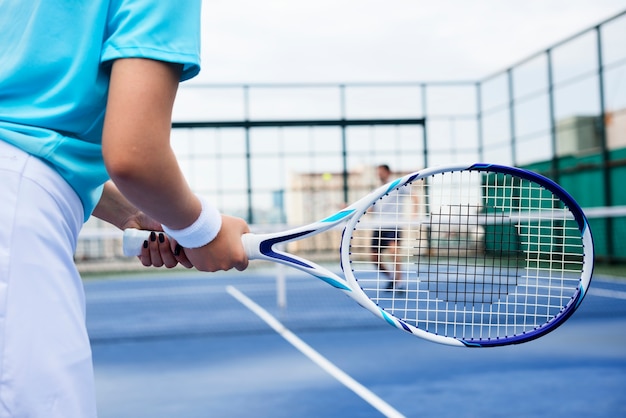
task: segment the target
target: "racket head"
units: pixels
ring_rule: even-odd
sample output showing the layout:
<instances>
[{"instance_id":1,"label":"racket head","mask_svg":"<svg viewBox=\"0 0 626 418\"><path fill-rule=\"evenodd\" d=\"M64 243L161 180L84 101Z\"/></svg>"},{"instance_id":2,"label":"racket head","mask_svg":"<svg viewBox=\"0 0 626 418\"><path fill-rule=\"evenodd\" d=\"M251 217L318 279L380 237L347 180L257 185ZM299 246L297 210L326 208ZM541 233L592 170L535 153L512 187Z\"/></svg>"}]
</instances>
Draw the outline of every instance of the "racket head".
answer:
<instances>
[{"instance_id":1,"label":"racket head","mask_svg":"<svg viewBox=\"0 0 626 418\"><path fill-rule=\"evenodd\" d=\"M432 168L413 173L389 183L353 205L356 214L347 221L341 244L341 261L346 281L353 291L351 296L390 325L431 341L457 346L484 347L517 344L535 339L555 329L571 316L580 304L590 284L593 268L593 241L587 220L581 208L565 190L548 178L522 169L490 164L475 164ZM373 268L377 258L387 263L388 275L384 270ZM396 289L387 288L397 274Z\"/></svg>"}]
</instances>

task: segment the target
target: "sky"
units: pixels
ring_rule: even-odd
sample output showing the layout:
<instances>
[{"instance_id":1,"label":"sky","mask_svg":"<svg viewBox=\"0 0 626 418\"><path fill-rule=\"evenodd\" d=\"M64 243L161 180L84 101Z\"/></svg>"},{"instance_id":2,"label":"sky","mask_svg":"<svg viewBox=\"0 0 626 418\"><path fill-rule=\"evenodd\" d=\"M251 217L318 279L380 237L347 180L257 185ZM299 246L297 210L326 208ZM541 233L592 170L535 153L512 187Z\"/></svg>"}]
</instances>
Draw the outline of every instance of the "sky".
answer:
<instances>
[{"instance_id":1,"label":"sky","mask_svg":"<svg viewBox=\"0 0 626 418\"><path fill-rule=\"evenodd\" d=\"M192 83L221 84L225 83L344 82L377 82L463 80L476 80L502 70L534 53L604 20L626 9L626 0L321 0L309 1L285 0L203 0L202 72Z\"/></svg>"}]
</instances>

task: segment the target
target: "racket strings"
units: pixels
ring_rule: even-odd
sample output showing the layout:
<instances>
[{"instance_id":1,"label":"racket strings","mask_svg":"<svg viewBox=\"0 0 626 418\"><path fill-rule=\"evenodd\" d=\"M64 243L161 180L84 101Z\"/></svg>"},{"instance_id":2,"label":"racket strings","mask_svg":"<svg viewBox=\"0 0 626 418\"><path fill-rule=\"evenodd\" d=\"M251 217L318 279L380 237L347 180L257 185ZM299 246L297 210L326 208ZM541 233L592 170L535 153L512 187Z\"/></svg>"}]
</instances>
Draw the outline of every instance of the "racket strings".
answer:
<instances>
[{"instance_id":1,"label":"racket strings","mask_svg":"<svg viewBox=\"0 0 626 418\"><path fill-rule=\"evenodd\" d=\"M404 185L379 199L361 218L354 228L350 247L352 271L363 291L382 309L416 327L433 333L465 339L489 339L521 334L546 324L563 310L577 290L583 265L583 246L579 228L570 212L553 193L532 182L509 175L481 172L463 171L440 174Z\"/></svg>"}]
</instances>

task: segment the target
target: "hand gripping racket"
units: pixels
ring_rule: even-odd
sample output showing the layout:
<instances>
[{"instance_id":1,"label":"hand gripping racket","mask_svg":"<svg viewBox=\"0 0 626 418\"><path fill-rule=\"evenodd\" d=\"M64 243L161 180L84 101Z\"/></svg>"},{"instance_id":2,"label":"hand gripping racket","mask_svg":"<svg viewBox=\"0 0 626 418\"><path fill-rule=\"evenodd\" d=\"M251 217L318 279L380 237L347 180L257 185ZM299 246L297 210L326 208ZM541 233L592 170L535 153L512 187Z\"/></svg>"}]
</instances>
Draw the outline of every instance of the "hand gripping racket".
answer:
<instances>
[{"instance_id":1,"label":"hand gripping racket","mask_svg":"<svg viewBox=\"0 0 626 418\"><path fill-rule=\"evenodd\" d=\"M488 164L427 169L407 175L379 188L346 208L318 222L279 233L246 234L242 238L249 259L267 260L285 264L310 274L340 290L392 326L428 340L449 345L472 347L488 347L522 343L540 337L555 329L570 317L583 300L591 280L594 253L592 236L584 213L571 196L557 184L542 176L522 169ZM344 226L339 245L343 277L311 261L278 249L278 245L307 238L340 225ZM137 255L147 236L147 231L126 230L124 241L126 255Z\"/></svg>"}]
</instances>

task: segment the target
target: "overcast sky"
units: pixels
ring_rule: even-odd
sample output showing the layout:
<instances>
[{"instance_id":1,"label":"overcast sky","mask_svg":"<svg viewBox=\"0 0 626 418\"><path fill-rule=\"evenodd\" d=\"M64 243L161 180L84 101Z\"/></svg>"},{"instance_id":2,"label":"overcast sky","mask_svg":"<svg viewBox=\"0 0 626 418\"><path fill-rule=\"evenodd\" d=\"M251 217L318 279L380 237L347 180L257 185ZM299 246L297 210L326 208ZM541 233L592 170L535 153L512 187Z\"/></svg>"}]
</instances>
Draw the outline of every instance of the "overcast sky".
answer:
<instances>
[{"instance_id":1,"label":"overcast sky","mask_svg":"<svg viewBox=\"0 0 626 418\"><path fill-rule=\"evenodd\" d=\"M308 1L286 0L203 0L203 70L194 83L324 82L474 80L498 71L532 54L626 9L626 0L320 0Z\"/></svg>"}]
</instances>

